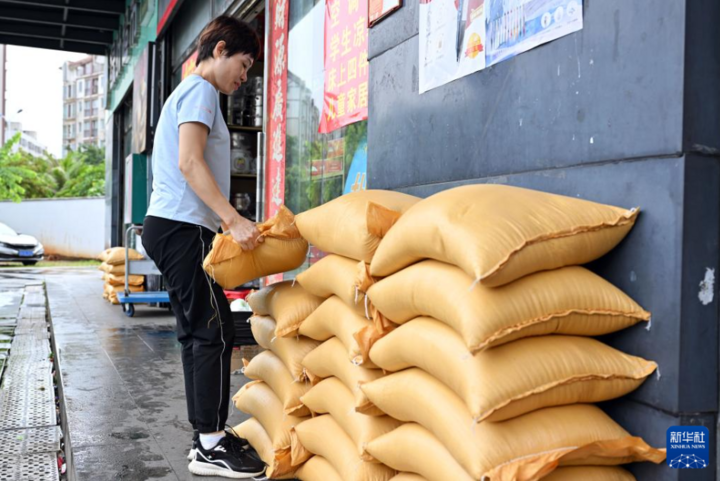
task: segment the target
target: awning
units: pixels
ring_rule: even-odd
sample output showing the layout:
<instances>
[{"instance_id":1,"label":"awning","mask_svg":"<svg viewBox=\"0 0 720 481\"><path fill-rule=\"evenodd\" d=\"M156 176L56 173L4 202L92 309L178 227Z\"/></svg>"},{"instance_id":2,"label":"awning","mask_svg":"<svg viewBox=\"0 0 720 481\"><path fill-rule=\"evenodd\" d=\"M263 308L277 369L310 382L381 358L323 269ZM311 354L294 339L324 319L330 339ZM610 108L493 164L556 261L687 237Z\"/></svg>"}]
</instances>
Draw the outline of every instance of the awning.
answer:
<instances>
[{"instance_id":1,"label":"awning","mask_svg":"<svg viewBox=\"0 0 720 481\"><path fill-rule=\"evenodd\" d=\"M105 55L113 40L113 31L118 30L120 17L125 11L125 0L0 0L0 44L14 45L101 55Z\"/></svg>"}]
</instances>

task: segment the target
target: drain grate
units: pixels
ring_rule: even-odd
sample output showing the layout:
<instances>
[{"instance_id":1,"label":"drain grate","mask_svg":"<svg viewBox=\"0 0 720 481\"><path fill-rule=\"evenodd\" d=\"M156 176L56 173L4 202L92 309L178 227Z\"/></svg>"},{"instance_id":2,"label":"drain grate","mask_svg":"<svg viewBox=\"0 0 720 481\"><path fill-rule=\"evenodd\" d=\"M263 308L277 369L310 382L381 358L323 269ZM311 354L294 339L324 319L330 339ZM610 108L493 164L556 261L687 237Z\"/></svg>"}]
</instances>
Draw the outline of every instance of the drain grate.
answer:
<instances>
[{"instance_id":1,"label":"drain grate","mask_svg":"<svg viewBox=\"0 0 720 481\"><path fill-rule=\"evenodd\" d=\"M60 449L60 442L62 435L59 425L50 427L23 429L0 431L0 445L3 446L0 457L7 457L41 453L57 453Z\"/></svg>"},{"instance_id":2,"label":"drain grate","mask_svg":"<svg viewBox=\"0 0 720 481\"><path fill-rule=\"evenodd\" d=\"M42 454L31 454L23 456L6 458L0 456L0 481L50 481L59 480L57 458L55 454L44 453Z\"/></svg>"},{"instance_id":3,"label":"drain grate","mask_svg":"<svg viewBox=\"0 0 720 481\"><path fill-rule=\"evenodd\" d=\"M0 430L19 428L57 426L57 412L54 397L54 391L51 387L44 389L25 389L17 388L0 390Z\"/></svg>"}]
</instances>

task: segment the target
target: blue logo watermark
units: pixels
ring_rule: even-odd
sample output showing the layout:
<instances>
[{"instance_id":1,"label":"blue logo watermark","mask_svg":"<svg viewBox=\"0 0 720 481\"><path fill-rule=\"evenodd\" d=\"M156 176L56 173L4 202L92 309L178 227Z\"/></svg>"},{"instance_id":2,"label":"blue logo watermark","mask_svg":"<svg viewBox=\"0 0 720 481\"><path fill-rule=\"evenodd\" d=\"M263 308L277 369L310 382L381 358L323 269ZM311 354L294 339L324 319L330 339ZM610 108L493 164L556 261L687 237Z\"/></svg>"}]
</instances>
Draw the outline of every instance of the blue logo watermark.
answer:
<instances>
[{"instance_id":1,"label":"blue logo watermark","mask_svg":"<svg viewBox=\"0 0 720 481\"><path fill-rule=\"evenodd\" d=\"M702 469L708 466L709 462L709 446L710 438L708 428L701 426L673 426L667 430L667 464L674 469Z\"/></svg>"}]
</instances>

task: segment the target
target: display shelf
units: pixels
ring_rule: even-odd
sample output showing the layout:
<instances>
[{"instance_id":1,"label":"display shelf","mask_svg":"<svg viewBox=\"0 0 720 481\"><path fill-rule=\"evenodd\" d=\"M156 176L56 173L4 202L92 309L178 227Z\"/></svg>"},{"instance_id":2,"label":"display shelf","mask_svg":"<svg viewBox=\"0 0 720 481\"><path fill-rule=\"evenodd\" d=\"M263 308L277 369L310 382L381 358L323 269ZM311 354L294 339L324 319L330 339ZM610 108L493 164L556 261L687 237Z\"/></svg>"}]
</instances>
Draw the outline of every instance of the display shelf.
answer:
<instances>
[{"instance_id":1,"label":"display shelf","mask_svg":"<svg viewBox=\"0 0 720 481\"><path fill-rule=\"evenodd\" d=\"M262 127L257 127L243 126L228 124L228 128L230 131L243 132L250 132L255 133L262 132Z\"/></svg>"}]
</instances>

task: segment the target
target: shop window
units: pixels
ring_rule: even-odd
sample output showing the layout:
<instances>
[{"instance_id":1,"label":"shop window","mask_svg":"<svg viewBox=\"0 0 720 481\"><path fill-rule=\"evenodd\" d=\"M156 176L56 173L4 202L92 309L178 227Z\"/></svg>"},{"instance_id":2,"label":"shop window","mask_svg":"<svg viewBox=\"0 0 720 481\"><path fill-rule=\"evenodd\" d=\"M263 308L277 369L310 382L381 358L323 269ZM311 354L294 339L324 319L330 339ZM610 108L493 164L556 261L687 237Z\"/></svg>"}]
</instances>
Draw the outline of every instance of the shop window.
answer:
<instances>
[{"instance_id":1,"label":"shop window","mask_svg":"<svg viewBox=\"0 0 720 481\"><path fill-rule=\"evenodd\" d=\"M302 212L332 200L347 191L357 190L364 185L364 176L347 181L353 162L365 162L367 146L367 121L358 122L327 134L318 134L322 112L324 88L324 38L325 0L293 0L289 15L288 66L285 203L295 213Z\"/></svg>"}]
</instances>

